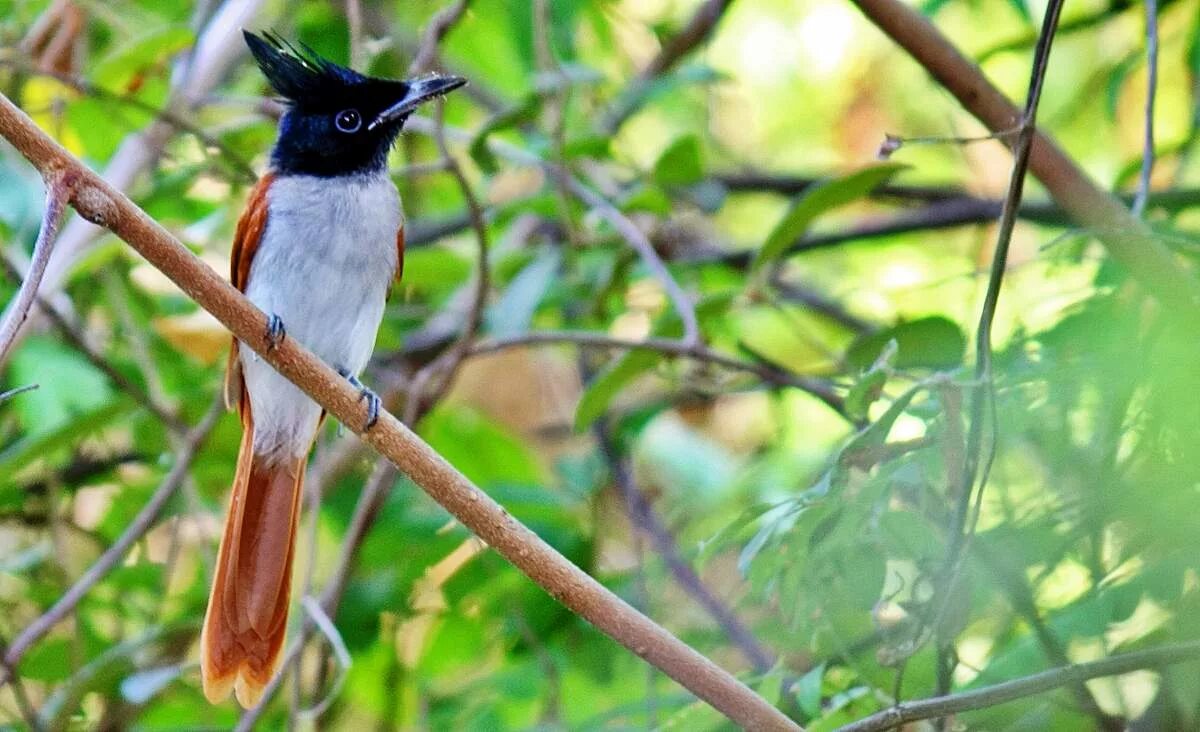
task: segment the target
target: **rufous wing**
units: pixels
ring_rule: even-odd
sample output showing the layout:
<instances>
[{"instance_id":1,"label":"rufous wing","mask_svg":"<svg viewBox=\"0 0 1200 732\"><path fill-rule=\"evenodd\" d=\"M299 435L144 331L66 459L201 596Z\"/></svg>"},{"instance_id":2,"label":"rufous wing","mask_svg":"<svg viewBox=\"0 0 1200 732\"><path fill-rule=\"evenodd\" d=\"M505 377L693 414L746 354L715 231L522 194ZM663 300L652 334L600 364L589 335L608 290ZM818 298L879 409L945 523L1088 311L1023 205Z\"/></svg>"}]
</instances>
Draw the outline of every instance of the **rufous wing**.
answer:
<instances>
[{"instance_id":1,"label":"rufous wing","mask_svg":"<svg viewBox=\"0 0 1200 732\"><path fill-rule=\"evenodd\" d=\"M251 190L246 208L237 224L231 255L230 281L240 291L245 292L252 263L267 225L268 215L268 192L275 178L274 173L266 173ZM238 340L233 338L224 383L224 398L227 409L241 408L243 385L240 362L238 355Z\"/></svg>"}]
</instances>

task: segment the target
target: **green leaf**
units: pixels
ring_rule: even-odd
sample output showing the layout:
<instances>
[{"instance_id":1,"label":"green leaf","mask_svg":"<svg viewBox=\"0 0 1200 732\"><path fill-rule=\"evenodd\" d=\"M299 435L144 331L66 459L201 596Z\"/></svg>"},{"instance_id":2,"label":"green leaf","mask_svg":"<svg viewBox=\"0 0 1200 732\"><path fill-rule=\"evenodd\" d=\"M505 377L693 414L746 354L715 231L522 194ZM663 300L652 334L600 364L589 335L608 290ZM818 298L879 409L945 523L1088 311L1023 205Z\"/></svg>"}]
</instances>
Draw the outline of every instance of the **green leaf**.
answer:
<instances>
[{"instance_id":1,"label":"green leaf","mask_svg":"<svg viewBox=\"0 0 1200 732\"><path fill-rule=\"evenodd\" d=\"M593 378L582 395L575 413L574 429L578 433L582 433L597 419L602 415L619 392L640 375L652 369L663 356L652 351L638 350L629 353L615 361Z\"/></svg>"},{"instance_id":2,"label":"green leaf","mask_svg":"<svg viewBox=\"0 0 1200 732\"><path fill-rule=\"evenodd\" d=\"M71 675L71 641L66 638L54 637L34 645L24 657L19 667L22 678L43 681L63 681Z\"/></svg>"},{"instance_id":3,"label":"green leaf","mask_svg":"<svg viewBox=\"0 0 1200 732\"><path fill-rule=\"evenodd\" d=\"M755 269L780 256L795 242L801 238L813 221L829 211L865 197L876 188L907 166L899 163L884 163L865 168L841 177L815 184L805 189L774 229L759 252L754 264Z\"/></svg>"},{"instance_id":4,"label":"green leaf","mask_svg":"<svg viewBox=\"0 0 1200 732\"><path fill-rule=\"evenodd\" d=\"M665 186L683 186L695 183L702 179L704 174L700 139L695 135L686 135L676 139L660 156L653 167L653 176L656 182Z\"/></svg>"},{"instance_id":5,"label":"green leaf","mask_svg":"<svg viewBox=\"0 0 1200 732\"><path fill-rule=\"evenodd\" d=\"M109 402L112 394L106 378L80 355L60 342L44 336L29 338L13 356L9 373L11 384L40 384L38 389L24 394L13 403L22 425L27 435L45 434L69 423L77 416Z\"/></svg>"},{"instance_id":6,"label":"green leaf","mask_svg":"<svg viewBox=\"0 0 1200 732\"><path fill-rule=\"evenodd\" d=\"M961 364L966 350L966 336L956 323L943 316L931 316L910 321L861 337L851 344L846 355L847 366L856 369L867 369L891 341L895 341L897 348L893 366L898 369L925 368L939 369L952 368Z\"/></svg>"},{"instance_id":7,"label":"green leaf","mask_svg":"<svg viewBox=\"0 0 1200 732\"><path fill-rule=\"evenodd\" d=\"M823 663L813 668L796 681L793 688L800 708L810 717L817 717L821 711L822 684L826 667Z\"/></svg>"},{"instance_id":8,"label":"green leaf","mask_svg":"<svg viewBox=\"0 0 1200 732\"><path fill-rule=\"evenodd\" d=\"M522 269L512 280L499 299L488 309L486 317L488 330L491 335L498 338L511 336L528 331L535 312L559 272L561 257L557 251L547 250Z\"/></svg>"}]
</instances>

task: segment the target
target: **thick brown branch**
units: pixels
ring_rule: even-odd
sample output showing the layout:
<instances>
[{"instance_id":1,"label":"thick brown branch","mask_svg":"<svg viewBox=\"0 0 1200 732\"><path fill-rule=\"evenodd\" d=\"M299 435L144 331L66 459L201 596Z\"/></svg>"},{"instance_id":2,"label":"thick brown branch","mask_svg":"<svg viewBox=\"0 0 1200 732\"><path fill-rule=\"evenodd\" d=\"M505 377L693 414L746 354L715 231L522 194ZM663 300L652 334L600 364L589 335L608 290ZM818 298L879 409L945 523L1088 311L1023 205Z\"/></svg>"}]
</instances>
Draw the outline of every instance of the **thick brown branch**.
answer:
<instances>
[{"instance_id":1,"label":"thick brown branch","mask_svg":"<svg viewBox=\"0 0 1200 732\"><path fill-rule=\"evenodd\" d=\"M1033 139L1029 168L1059 205L1077 221L1095 234L1116 261L1123 265L1145 290L1167 306L1194 320L1200 316L1200 283L1191 276L1145 224L1138 220L1115 198L1102 190L1044 133L1038 132ZM1020 120L1020 111L918 11L899 0L853 0L867 17L904 49L991 131L1010 129Z\"/></svg>"},{"instance_id":2,"label":"thick brown branch","mask_svg":"<svg viewBox=\"0 0 1200 732\"><path fill-rule=\"evenodd\" d=\"M1079 684L1090 679L1119 675L1143 669L1159 668L1188 661L1200 657L1200 640L1148 650L1123 654L1092 662L1056 668L1022 678L970 691L900 704L840 728L837 732L880 732L893 729L912 721L941 717L965 711L991 707L1007 702L1043 693L1066 685Z\"/></svg>"},{"instance_id":3,"label":"thick brown branch","mask_svg":"<svg viewBox=\"0 0 1200 732\"><path fill-rule=\"evenodd\" d=\"M386 411L362 439L384 455L458 519L563 604L661 670L742 726L755 729L798 729L795 724L742 683L634 609L547 544L472 483L392 415ZM34 123L5 97L0 96L0 131L45 177L67 169L79 176L72 203L83 218L111 229L232 331L234 335L346 425L363 425L368 415L356 389L292 338L271 349L265 338L267 318L242 295L171 236L165 229L38 129Z\"/></svg>"}]
</instances>

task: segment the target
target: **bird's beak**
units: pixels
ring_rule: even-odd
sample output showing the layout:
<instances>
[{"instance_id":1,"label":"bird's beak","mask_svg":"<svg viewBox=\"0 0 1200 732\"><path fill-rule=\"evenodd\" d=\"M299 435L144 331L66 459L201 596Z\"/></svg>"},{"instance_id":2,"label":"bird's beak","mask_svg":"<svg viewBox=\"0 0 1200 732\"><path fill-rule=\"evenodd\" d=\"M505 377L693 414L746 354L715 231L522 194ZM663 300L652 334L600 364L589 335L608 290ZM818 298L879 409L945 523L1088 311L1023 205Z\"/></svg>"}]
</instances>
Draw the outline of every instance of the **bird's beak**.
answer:
<instances>
[{"instance_id":1,"label":"bird's beak","mask_svg":"<svg viewBox=\"0 0 1200 732\"><path fill-rule=\"evenodd\" d=\"M411 113L421 104L448 93L465 85L468 80L455 76L433 77L408 82L408 89L404 97L378 115L373 121L368 124L368 130Z\"/></svg>"}]
</instances>

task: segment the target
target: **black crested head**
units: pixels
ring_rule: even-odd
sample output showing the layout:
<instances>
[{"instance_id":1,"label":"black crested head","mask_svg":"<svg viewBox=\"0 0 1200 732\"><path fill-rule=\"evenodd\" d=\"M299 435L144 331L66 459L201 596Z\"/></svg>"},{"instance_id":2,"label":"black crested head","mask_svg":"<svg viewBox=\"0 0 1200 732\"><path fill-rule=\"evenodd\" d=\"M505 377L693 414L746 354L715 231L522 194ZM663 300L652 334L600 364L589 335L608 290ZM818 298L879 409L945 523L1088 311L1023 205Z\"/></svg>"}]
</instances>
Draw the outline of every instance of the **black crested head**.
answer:
<instances>
[{"instance_id":1,"label":"black crested head","mask_svg":"<svg viewBox=\"0 0 1200 732\"><path fill-rule=\"evenodd\" d=\"M464 85L466 80L456 77L434 77L405 81L369 77L322 58L306 46L299 48L270 33L258 35L244 30L244 37L259 67L272 87L285 101L287 108L280 122L278 138L272 153L272 166L279 174L296 174L326 177L376 172L384 169L388 152L410 114L421 104Z\"/></svg>"}]
</instances>

